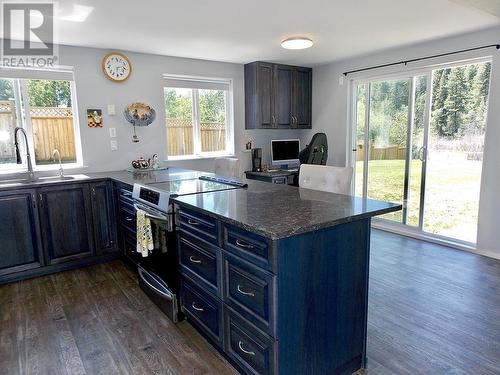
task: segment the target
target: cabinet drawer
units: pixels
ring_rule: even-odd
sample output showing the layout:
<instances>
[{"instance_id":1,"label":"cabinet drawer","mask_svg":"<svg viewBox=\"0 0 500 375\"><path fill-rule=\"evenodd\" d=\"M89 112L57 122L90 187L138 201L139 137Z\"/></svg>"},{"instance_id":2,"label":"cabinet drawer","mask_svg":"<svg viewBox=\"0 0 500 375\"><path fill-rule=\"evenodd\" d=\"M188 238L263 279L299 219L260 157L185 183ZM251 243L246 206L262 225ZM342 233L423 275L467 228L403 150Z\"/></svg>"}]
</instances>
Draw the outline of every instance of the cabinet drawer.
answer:
<instances>
[{"instance_id":1,"label":"cabinet drawer","mask_svg":"<svg viewBox=\"0 0 500 375\"><path fill-rule=\"evenodd\" d=\"M129 199L131 203L132 201L132 192L133 191L122 188L119 188L118 190L120 198L122 198Z\"/></svg>"},{"instance_id":2,"label":"cabinet drawer","mask_svg":"<svg viewBox=\"0 0 500 375\"><path fill-rule=\"evenodd\" d=\"M121 225L134 232L136 232L136 216L135 212L127 210L122 208L120 211L120 219Z\"/></svg>"},{"instance_id":3,"label":"cabinet drawer","mask_svg":"<svg viewBox=\"0 0 500 375\"><path fill-rule=\"evenodd\" d=\"M211 288L213 292L218 294L220 291L220 284L218 281L218 262L219 264L217 252L212 249L207 248L203 248L194 242L189 235L179 232L179 258L182 271L191 273L195 275L195 277L199 278Z\"/></svg>"},{"instance_id":4,"label":"cabinet drawer","mask_svg":"<svg viewBox=\"0 0 500 375\"><path fill-rule=\"evenodd\" d=\"M269 270L273 270L273 249L268 240L263 237L225 223L224 228L223 248L227 250L261 267Z\"/></svg>"},{"instance_id":5,"label":"cabinet drawer","mask_svg":"<svg viewBox=\"0 0 500 375\"><path fill-rule=\"evenodd\" d=\"M178 226L182 229L214 244L218 245L218 228L216 219L198 212L183 208L180 208L178 212Z\"/></svg>"},{"instance_id":6,"label":"cabinet drawer","mask_svg":"<svg viewBox=\"0 0 500 375\"><path fill-rule=\"evenodd\" d=\"M181 301L182 311L202 330L214 341L220 345L221 341L222 315L222 311L221 302L194 285L187 277L183 276L182 278L181 291Z\"/></svg>"},{"instance_id":7,"label":"cabinet drawer","mask_svg":"<svg viewBox=\"0 0 500 375\"><path fill-rule=\"evenodd\" d=\"M275 276L264 271L245 261L225 253L224 258L224 301L256 325L270 334L274 336L274 290Z\"/></svg>"},{"instance_id":8,"label":"cabinet drawer","mask_svg":"<svg viewBox=\"0 0 500 375\"><path fill-rule=\"evenodd\" d=\"M125 200L121 198L119 200L119 208L121 209L125 209L132 212L135 212L135 209L133 204L131 200Z\"/></svg>"},{"instance_id":9,"label":"cabinet drawer","mask_svg":"<svg viewBox=\"0 0 500 375\"><path fill-rule=\"evenodd\" d=\"M247 374L270 375L275 374L276 355L275 344L274 340L261 332L229 309L224 309L225 338L225 352L235 361L236 361Z\"/></svg>"}]
</instances>

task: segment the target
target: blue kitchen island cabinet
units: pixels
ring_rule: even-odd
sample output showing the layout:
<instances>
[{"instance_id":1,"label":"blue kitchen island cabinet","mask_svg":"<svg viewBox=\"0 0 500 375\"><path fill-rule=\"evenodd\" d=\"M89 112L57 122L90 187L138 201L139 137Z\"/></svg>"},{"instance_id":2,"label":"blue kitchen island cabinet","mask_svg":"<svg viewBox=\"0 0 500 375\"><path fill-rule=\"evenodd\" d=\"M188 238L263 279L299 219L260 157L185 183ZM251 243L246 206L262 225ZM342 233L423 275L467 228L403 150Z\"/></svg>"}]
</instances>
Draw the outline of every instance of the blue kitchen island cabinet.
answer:
<instances>
[{"instance_id":1,"label":"blue kitchen island cabinet","mask_svg":"<svg viewBox=\"0 0 500 375\"><path fill-rule=\"evenodd\" d=\"M284 375L350 374L363 367L365 363L368 292L368 281L371 217L401 209L401 205L290 187L276 187L270 184L249 182L249 188L175 198L181 283L181 306L188 319L244 374Z\"/></svg>"}]
</instances>

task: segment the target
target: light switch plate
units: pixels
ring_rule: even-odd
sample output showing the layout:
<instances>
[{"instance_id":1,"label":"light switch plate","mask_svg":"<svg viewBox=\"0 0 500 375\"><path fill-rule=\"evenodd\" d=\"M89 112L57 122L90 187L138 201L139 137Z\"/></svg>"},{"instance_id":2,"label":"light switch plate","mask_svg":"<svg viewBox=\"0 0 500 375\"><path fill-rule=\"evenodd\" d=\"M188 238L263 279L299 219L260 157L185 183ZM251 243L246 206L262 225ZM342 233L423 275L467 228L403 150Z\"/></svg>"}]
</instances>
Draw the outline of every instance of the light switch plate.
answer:
<instances>
[{"instance_id":1,"label":"light switch plate","mask_svg":"<svg viewBox=\"0 0 500 375\"><path fill-rule=\"evenodd\" d=\"M110 128L109 130L109 134L111 138L115 138L116 136L116 128Z\"/></svg>"},{"instance_id":2,"label":"light switch plate","mask_svg":"<svg viewBox=\"0 0 500 375\"><path fill-rule=\"evenodd\" d=\"M107 114L110 115L116 115L116 111L115 106L114 104L108 104L107 107Z\"/></svg>"},{"instance_id":3,"label":"light switch plate","mask_svg":"<svg viewBox=\"0 0 500 375\"><path fill-rule=\"evenodd\" d=\"M110 142L111 150L113 151L117 151L118 149L118 144L116 140L111 140Z\"/></svg>"}]
</instances>

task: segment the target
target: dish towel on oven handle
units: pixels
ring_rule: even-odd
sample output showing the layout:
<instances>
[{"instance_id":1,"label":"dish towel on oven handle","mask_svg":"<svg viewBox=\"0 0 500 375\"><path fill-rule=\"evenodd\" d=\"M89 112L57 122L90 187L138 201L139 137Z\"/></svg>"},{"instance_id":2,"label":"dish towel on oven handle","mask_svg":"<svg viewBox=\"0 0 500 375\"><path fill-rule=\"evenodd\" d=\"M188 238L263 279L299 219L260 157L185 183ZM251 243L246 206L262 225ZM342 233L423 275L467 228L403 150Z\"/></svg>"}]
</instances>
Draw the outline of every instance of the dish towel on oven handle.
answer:
<instances>
[{"instance_id":1,"label":"dish towel on oven handle","mask_svg":"<svg viewBox=\"0 0 500 375\"><path fill-rule=\"evenodd\" d=\"M145 211L138 209L137 212L137 220L136 224L137 228L137 252L142 254L142 257L147 257L150 251L154 250L154 246L152 234L152 228L150 219L147 216Z\"/></svg>"},{"instance_id":2,"label":"dish towel on oven handle","mask_svg":"<svg viewBox=\"0 0 500 375\"><path fill-rule=\"evenodd\" d=\"M153 227L155 228L153 229L154 235L154 247L155 249L159 249L162 253L167 253L168 248L167 247L167 240L166 233L168 230L165 225L162 225L158 223L154 223Z\"/></svg>"}]
</instances>

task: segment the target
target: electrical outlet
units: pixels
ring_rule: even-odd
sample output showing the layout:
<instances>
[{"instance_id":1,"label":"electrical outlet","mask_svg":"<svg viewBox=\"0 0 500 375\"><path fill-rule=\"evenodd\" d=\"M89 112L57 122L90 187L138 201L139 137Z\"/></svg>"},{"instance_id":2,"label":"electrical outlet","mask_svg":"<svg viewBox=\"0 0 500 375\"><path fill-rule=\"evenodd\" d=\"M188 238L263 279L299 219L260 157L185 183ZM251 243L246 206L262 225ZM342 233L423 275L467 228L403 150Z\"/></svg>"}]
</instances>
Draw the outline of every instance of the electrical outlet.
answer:
<instances>
[{"instance_id":1,"label":"electrical outlet","mask_svg":"<svg viewBox=\"0 0 500 375\"><path fill-rule=\"evenodd\" d=\"M109 131L110 137L112 138L116 138L116 128L110 128Z\"/></svg>"},{"instance_id":2,"label":"electrical outlet","mask_svg":"<svg viewBox=\"0 0 500 375\"><path fill-rule=\"evenodd\" d=\"M113 151L117 151L118 149L118 144L116 140L111 140L110 142L111 150Z\"/></svg>"},{"instance_id":3,"label":"electrical outlet","mask_svg":"<svg viewBox=\"0 0 500 375\"><path fill-rule=\"evenodd\" d=\"M114 104L108 104L107 107L107 114L110 115L116 115L116 111L115 106Z\"/></svg>"}]
</instances>

